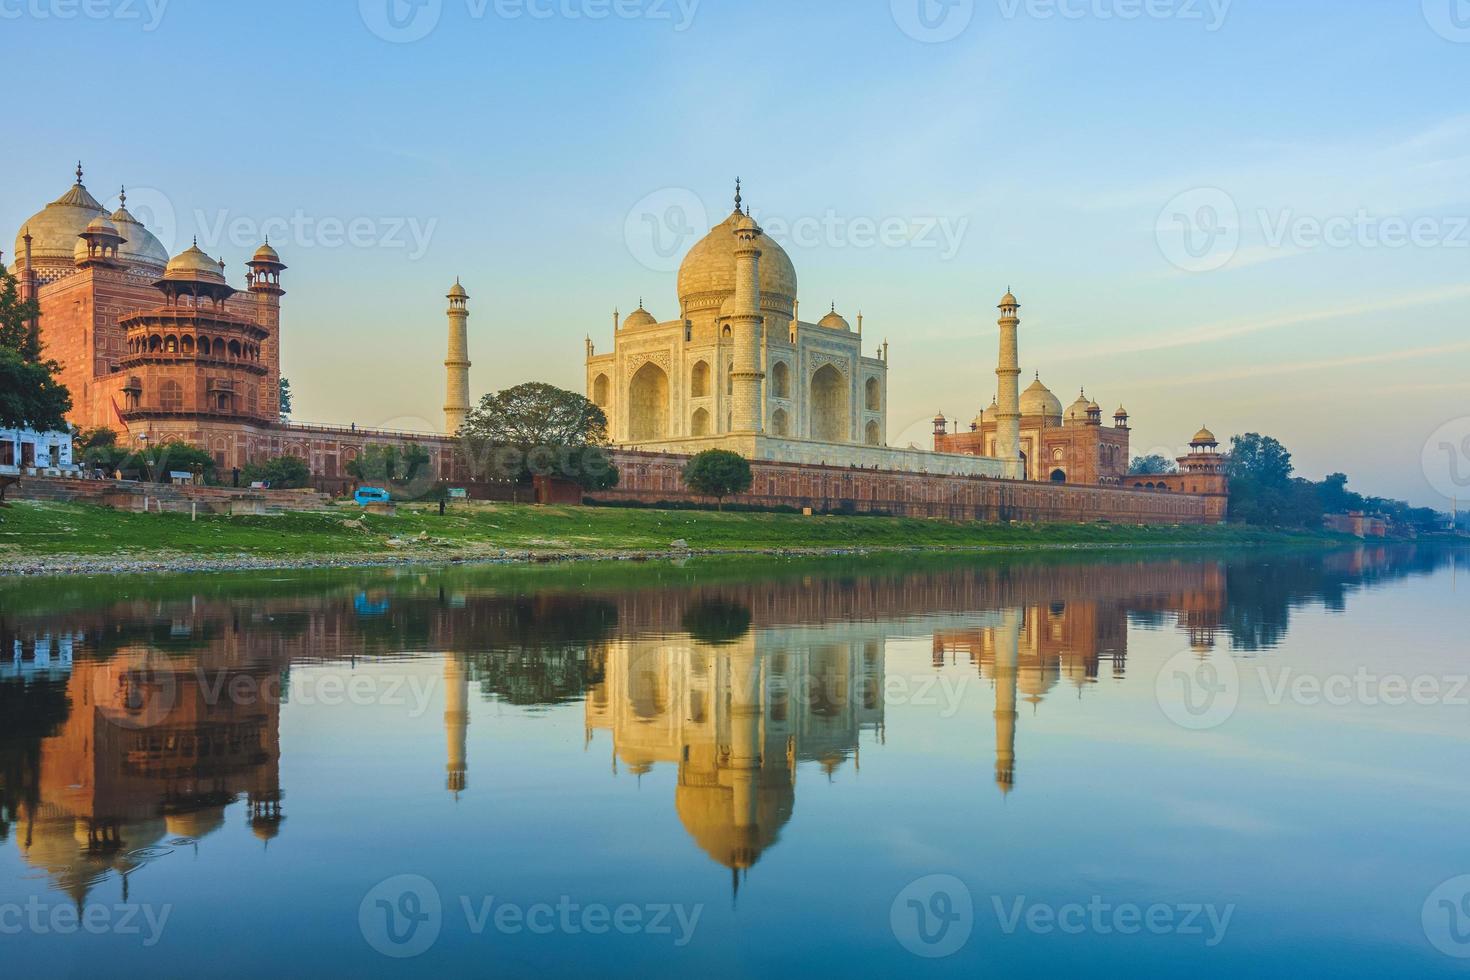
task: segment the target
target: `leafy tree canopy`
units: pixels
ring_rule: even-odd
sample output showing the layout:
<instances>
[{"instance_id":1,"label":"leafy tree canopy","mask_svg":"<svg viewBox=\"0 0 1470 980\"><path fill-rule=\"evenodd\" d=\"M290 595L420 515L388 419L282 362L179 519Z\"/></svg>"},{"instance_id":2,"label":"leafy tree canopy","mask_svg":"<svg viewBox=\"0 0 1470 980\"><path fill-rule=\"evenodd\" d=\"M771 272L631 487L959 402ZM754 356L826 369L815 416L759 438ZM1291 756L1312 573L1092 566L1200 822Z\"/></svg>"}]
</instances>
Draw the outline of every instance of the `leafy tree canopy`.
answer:
<instances>
[{"instance_id":1,"label":"leafy tree canopy","mask_svg":"<svg viewBox=\"0 0 1470 980\"><path fill-rule=\"evenodd\" d=\"M693 457L683 470L683 480L687 487L694 492L715 497L721 510L725 497L749 491L753 483L753 476L749 461L737 453L725 450L711 449L700 453Z\"/></svg>"},{"instance_id":2,"label":"leafy tree canopy","mask_svg":"<svg viewBox=\"0 0 1470 980\"><path fill-rule=\"evenodd\" d=\"M72 407L71 394L56 378L61 366L56 361L44 358L38 331L34 325L40 309L33 300L21 300L15 278L0 266L0 426L11 428L30 428L41 431L66 429L65 415Z\"/></svg>"},{"instance_id":3,"label":"leafy tree canopy","mask_svg":"<svg viewBox=\"0 0 1470 980\"><path fill-rule=\"evenodd\" d=\"M1177 472L1177 466L1175 462L1160 454L1152 454L1147 456L1135 457L1132 461L1128 471L1128 475L1156 475L1171 474Z\"/></svg>"}]
</instances>

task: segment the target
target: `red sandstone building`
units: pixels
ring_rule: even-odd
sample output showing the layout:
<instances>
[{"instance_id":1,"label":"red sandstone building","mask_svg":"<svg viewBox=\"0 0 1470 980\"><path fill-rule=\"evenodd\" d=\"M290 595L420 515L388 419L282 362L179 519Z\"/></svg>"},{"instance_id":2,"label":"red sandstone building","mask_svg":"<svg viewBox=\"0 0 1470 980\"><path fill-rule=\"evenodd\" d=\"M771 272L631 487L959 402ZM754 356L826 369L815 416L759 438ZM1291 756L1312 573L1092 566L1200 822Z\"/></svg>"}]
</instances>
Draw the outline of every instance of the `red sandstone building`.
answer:
<instances>
[{"instance_id":1,"label":"red sandstone building","mask_svg":"<svg viewBox=\"0 0 1470 980\"><path fill-rule=\"evenodd\" d=\"M370 443L416 443L430 453L434 473L441 479L455 478L455 440L449 437L340 427L285 424L280 421L281 273L287 268L269 242L261 245L246 265L245 290L229 285L225 266L194 245L171 259L161 242L127 210L125 192L111 215L83 186L80 164L75 185L28 221L17 238L12 273L19 278L24 295L39 300L41 337L48 355L62 364L60 379L73 395L72 423L80 428L110 427L127 446L182 441L210 451L222 473L271 456L289 455L304 459L315 474L328 480L345 476L347 465Z\"/></svg>"}]
</instances>

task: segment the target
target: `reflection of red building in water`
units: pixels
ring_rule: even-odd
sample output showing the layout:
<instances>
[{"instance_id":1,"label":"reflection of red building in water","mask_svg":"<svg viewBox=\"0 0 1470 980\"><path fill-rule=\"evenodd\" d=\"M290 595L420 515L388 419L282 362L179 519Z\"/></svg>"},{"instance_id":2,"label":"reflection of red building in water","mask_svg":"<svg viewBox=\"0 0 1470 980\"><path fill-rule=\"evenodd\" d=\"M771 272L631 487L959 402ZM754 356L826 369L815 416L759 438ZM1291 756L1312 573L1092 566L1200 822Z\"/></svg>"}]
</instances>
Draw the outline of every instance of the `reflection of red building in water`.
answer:
<instances>
[{"instance_id":1,"label":"reflection of red building in water","mask_svg":"<svg viewBox=\"0 0 1470 980\"><path fill-rule=\"evenodd\" d=\"M197 661L132 648L104 662L77 661L65 685L71 711L59 730L39 743L32 799L16 813L16 841L26 862L44 870L53 883L81 904L93 886L112 871L125 876L149 858L149 847L198 841L224 825L228 806L244 798L252 832L264 842L277 835L281 818L279 703L272 685L276 675L266 667L196 669ZM245 698L225 694L231 691L260 692Z\"/></svg>"}]
</instances>

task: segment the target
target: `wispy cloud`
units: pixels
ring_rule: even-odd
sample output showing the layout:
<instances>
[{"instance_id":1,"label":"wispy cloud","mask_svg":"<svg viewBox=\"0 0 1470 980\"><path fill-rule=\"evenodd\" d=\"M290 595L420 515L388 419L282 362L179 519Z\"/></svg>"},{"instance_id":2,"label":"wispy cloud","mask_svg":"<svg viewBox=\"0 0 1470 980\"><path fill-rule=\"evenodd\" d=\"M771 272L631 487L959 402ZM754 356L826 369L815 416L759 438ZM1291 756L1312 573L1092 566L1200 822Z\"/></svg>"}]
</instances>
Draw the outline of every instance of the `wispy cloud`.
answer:
<instances>
[{"instance_id":1,"label":"wispy cloud","mask_svg":"<svg viewBox=\"0 0 1470 980\"><path fill-rule=\"evenodd\" d=\"M1161 379L1154 383L1154 387L1174 387L1213 382L1253 379L1264 377L1415 360L1449 354L1470 352L1470 341L1457 343L1304 362L1256 365L1234 369Z\"/></svg>"}]
</instances>

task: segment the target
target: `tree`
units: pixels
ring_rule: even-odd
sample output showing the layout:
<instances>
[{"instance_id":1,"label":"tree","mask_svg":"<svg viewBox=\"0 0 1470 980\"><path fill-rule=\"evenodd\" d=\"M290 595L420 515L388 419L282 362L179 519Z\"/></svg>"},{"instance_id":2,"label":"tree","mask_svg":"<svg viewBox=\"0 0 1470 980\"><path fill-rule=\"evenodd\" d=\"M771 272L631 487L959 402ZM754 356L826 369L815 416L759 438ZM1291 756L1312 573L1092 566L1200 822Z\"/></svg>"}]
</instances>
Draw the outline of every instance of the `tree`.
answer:
<instances>
[{"instance_id":1,"label":"tree","mask_svg":"<svg viewBox=\"0 0 1470 980\"><path fill-rule=\"evenodd\" d=\"M36 322L39 315L39 305L33 300L20 300L16 278L0 266L0 428L29 428L40 431L62 430L66 428L65 416L72 406L70 392L55 379L61 368L56 361L44 358Z\"/></svg>"},{"instance_id":2,"label":"tree","mask_svg":"<svg viewBox=\"0 0 1470 980\"><path fill-rule=\"evenodd\" d=\"M607 417L601 408L583 396L542 383L531 382L485 396L469 414L461 430L462 444L475 473L485 479L523 483L540 474L571 480L588 489L605 489L618 483L618 472L603 448L607 441Z\"/></svg>"},{"instance_id":3,"label":"tree","mask_svg":"<svg viewBox=\"0 0 1470 980\"><path fill-rule=\"evenodd\" d=\"M697 493L716 497L718 510L722 510L724 497L749 491L753 483L753 476L749 461L737 453L725 450L711 449L702 452L693 457L683 470L683 481L689 489Z\"/></svg>"},{"instance_id":4,"label":"tree","mask_svg":"<svg viewBox=\"0 0 1470 980\"><path fill-rule=\"evenodd\" d=\"M279 420L283 423L288 422L292 411L292 396L289 378L281 377L278 384L278 408Z\"/></svg>"},{"instance_id":5,"label":"tree","mask_svg":"<svg viewBox=\"0 0 1470 980\"><path fill-rule=\"evenodd\" d=\"M305 461L293 456L278 456L248 464L243 469L241 475L245 483L265 482L273 489L290 489L305 488L311 485L311 472Z\"/></svg>"},{"instance_id":6,"label":"tree","mask_svg":"<svg viewBox=\"0 0 1470 980\"><path fill-rule=\"evenodd\" d=\"M1147 456L1135 457L1130 464L1128 475L1160 475L1177 473L1177 466L1175 462L1160 454L1152 454Z\"/></svg>"}]
</instances>

